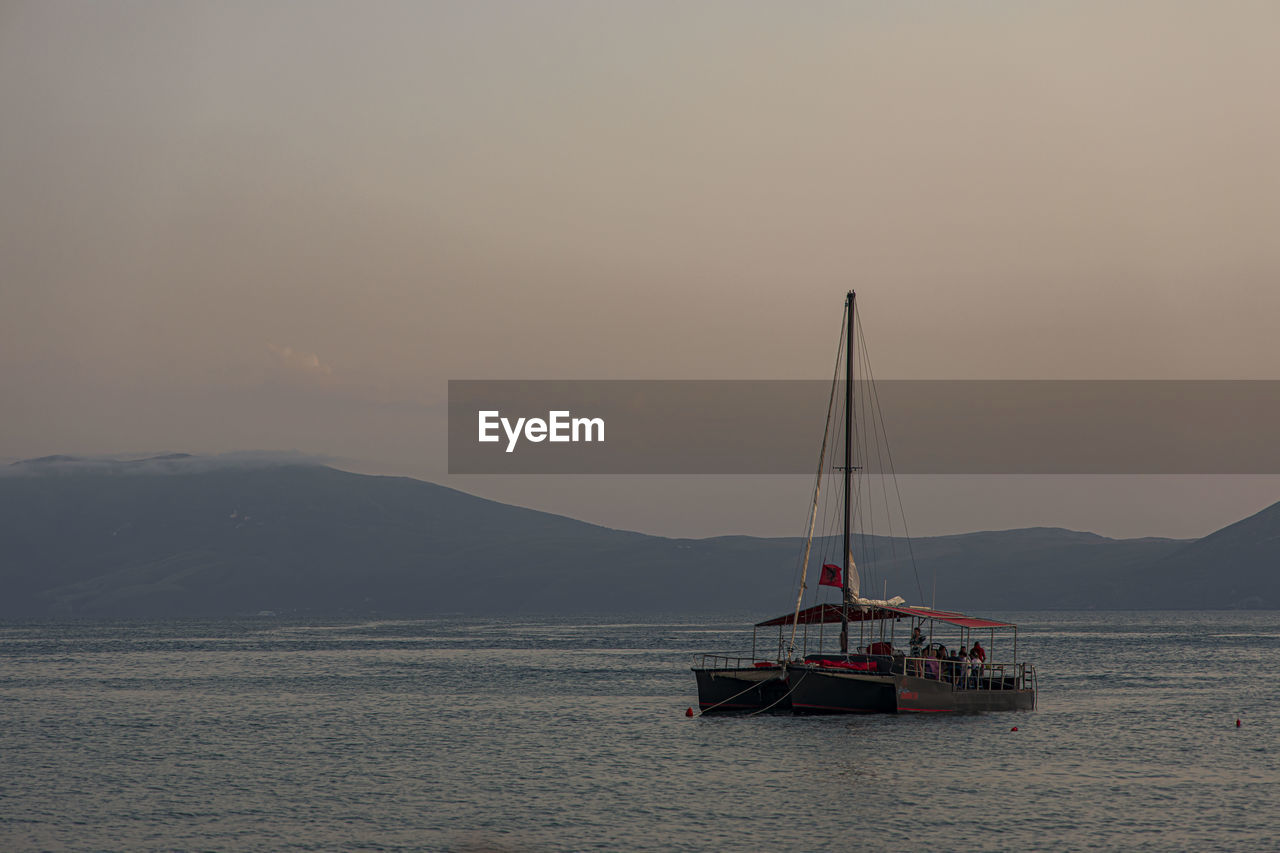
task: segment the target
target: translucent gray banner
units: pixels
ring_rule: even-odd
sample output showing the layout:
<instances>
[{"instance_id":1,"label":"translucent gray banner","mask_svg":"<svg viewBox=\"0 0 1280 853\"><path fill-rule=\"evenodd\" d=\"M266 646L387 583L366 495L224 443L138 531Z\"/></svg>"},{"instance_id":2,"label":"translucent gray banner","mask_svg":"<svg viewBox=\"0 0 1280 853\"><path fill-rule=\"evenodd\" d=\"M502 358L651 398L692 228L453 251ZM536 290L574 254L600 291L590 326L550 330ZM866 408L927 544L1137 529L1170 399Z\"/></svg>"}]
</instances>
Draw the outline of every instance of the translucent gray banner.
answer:
<instances>
[{"instance_id":1,"label":"translucent gray banner","mask_svg":"<svg viewBox=\"0 0 1280 853\"><path fill-rule=\"evenodd\" d=\"M1280 474L1280 381L1014 381L892 380L855 386L855 465L873 473L891 468L901 474ZM831 387L828 381L570 380L453 380L449 382L449 470L450 474L809 474L815 472ZM841 453L842 420L833 427L833 452Z\"/></svg>"}]
</instances>

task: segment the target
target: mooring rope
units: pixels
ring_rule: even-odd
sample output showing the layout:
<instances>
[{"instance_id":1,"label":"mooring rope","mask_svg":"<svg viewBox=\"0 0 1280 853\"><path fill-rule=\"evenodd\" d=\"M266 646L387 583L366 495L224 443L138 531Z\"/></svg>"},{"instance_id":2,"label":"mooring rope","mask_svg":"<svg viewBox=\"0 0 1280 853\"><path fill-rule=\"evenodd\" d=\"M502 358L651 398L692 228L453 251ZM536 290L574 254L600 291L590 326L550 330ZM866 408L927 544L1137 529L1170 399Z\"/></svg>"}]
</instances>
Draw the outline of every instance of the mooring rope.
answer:
<instances>
[{"instance_id":1,"label":"mooring rope","mask_svg":"<svg viewBox=\"0 0 1280 853\"><path fill-rule=\"evenodd\" d=\"M705 709L700 709L700 715L705 713L731 701L746 693L763 685L775 679L769 679L765 681L752 683L745 689L736 694Z\"/></svg>"},{"instance_id":2,"label":"mooring rope","mask_svg":"<svg viewBox=\"0 0 1280 853\"><path fill-rule=\"evenodd\" d=\"M796 688L808 676L809 672L807 669L801 676L799 680L782 696L770 705L752 712L747 716L752 716L769 710L785 699L789 698Z\"/></svg>"}]
</instances>

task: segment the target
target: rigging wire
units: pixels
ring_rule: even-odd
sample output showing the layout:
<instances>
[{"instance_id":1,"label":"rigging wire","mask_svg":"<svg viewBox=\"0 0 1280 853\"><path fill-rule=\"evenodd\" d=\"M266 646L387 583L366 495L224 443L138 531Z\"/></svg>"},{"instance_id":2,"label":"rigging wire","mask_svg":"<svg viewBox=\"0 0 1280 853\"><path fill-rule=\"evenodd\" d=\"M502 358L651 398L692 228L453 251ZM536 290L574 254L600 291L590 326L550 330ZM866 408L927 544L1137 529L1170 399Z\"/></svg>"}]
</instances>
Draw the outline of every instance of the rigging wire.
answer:
<instances>
[{"instance_id":1,"label":"rigging wire","mask_svg":"<svg viewBox=\"0 0 1280 853\"><path fill-rule=\"evenodd\" d=\"M865 487L866 497L864 516L865 522L859 525L859 541L866 563L866 571L869 588L873 594L878 586L880 572L874 557L875 505L873 490L868 464L870 460L868 451L871 441L867 434L870 418L864 417L858 421L861 450L859 458L862 474L857 478L859 498L859 504L862 505L862 492ZM856 387L864 412L869 412L870 408L865 379L860 376ZM860 314L855 314L855 322L857 333L861 332ZM854 336L859 344L860 351L864 349L860 333ZM861 360L855 360L859 370L863 369ZM868 548L869 537L872 548Z\"/></svg>"},{"instance_id":2,"label":"rigging wire","mask_svg":"<svg viewBox=\"0 0 1280 853\"><path fill-rule=\"evenodd\" d=\"M837 530L843 528L843 521L840 515L843 509L843 499L840 493L837 473L839 469L834 460L840 457L843 447L842 430L834 430L835 425L843 422L845 405L842 395L838 395L833 417L829 421L835 436L831 458L832 462L827 466L824 475L828 484L824 501L823 522L821 544L823 562L840 563L844 559L838 556L838 550L841 543L837 536Z\"/></svg>"},{"instance_id":3,"label":"rigging wire","mask_svg":"<svg viewBox=\"0 0 1280 853\"><path fill-rule=\"evenodd\" d=\"M889 471L893 482L903 526L904 538L921 603L925 600L919 577L910 534L901 495L899 482L896 473L887 431L884 426L883 413L865 341L865 336L861 334L861 326L860 317L855 316L855 321L862 344L863 359L868 377L868 381L874 400L874 408L878 418L880 431L884 438L884 445L889 464Z\"/></svg>"},{"instance_id":4,"label":"rigging wire","mask_svg":"<svg viewBox=\"0 0 1280 853\"><path fill-rule=\"evenodd\" d=\"M817 469L814 494L804 551L802 575L788 648L788 658L793 654L795 646L795 637L799 622L799 616L807 583L807 572L813 537L813 533L818 511L820 490L822 482L826 448L829 436L830 418L835 399L835 383L834 378L828 404L828 410ZM835 375L838 377L840 358L844 351L844 334L847 320L842 320L840 341L837 353Z\"/></svg>"},{"instance_id":5,"label":"rigging wire","mask_svg":"<svg viewBox=\"0 0 1280 853\"><path fill-rule=\"evenodd\" d=\"M887 543L889 547L889 567L896 566L896 552L892 511L885 483L881 435L876 418L868 416L864 423L864 433L869 432L867 446L874 449L877 478L884 503L886 524L888 531ZM862 370L861 392L866 400L865 409L869 413L877 410L876 402L871 393L868 350L859 317L856 318L858 325L861 359L859 363ZM876 535L873 520L869 529L870 535L864 535L864 542L869 539L867 546L873 565L879 558L880 544ZM876 486L867 472L865 476L869 499L874 500L871 494ZM871 458L868 450L867 467L870 468Z\"/></svg>"}]
</instances>

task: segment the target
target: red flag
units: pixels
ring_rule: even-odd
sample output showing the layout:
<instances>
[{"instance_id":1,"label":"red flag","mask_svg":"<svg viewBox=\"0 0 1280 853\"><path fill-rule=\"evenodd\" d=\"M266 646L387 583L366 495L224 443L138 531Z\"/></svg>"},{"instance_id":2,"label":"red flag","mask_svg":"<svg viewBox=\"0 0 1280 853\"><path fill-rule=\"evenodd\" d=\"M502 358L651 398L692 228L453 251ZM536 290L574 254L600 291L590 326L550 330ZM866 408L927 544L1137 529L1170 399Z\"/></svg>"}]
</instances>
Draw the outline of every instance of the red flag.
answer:
<instances>
[{"instance_id":1,"label":"red flag","mask_svg":"<svg viewBox=\"0 0 1280 853\"><path fill-rule=\"evenodd\" d=\"M838 565L828 563L823 565L819 585L825 585L843 588L842 575L842 567Z\"/></svg>"}]
</instances>

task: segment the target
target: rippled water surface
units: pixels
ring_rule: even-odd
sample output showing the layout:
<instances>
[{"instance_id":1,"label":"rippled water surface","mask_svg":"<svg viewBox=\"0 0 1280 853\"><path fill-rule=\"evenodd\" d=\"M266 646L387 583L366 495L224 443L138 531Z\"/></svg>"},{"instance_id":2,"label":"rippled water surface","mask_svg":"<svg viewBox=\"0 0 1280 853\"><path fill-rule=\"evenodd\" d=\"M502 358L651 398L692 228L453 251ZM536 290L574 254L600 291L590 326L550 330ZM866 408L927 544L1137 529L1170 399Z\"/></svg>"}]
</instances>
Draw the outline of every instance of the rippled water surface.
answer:
<instances>
[{"instance_id":1,"label":"rippled water surface","mask_svg":"<svg viewBox=\"0 0 1280 853\"><path fill-rule=\"evenodd\" d=\"M697 698L689 665L693 652L749 646L750 630L725 617L671 622L429 620L384 622L256 620L0 625L0 849L216 850L361 849L494 850L849 850L1279 850L1280 612L1243 613L1004 613L1022 626L1018 647L1040 667L1041 702L1038 711L953 717L684 717Z\"/></svg>"}]
</instances>

